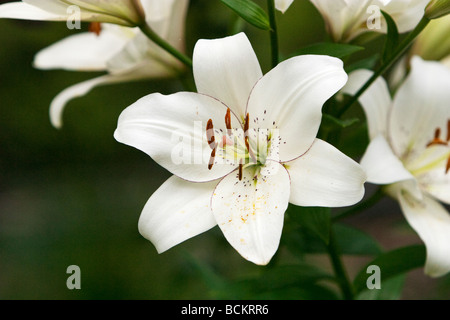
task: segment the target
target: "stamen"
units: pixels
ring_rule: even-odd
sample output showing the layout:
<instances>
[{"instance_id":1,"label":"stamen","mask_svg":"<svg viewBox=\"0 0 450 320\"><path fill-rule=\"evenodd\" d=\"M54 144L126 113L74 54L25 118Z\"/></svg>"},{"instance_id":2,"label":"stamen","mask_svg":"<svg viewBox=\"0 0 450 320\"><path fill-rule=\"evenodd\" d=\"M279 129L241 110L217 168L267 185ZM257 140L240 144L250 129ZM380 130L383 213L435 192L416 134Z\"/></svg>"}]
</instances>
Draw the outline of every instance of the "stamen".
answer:
<instances>
[{"instance_id":1,"label":"stamen","mask_svg":"<svg viewBox=\"0 0 450 320\"><path fill-rule=\"evenodd\" d=\"M439 128L438 127L435 131L434 139L430 142L427 144L427 148L428 147L435 145L443 145L447 146L448 144L447 142L443 141L440 137L441 133L441 129Z\"/></svg>"},{"instance_id":2,"label":"stamen","mask_svg":"<svg viewBox=\"0 0 450 320\"><path fill-rule=\"evenodd\" d=\"M213 128L214 128L212 119L209 119L207 123L206 130L207 140L209 145L211 149L215 150L216 146L214 132Z\"/></svg>"},{"instance_id":3,"label":"stamen","mask_svg":"<svg viewBox=\"0 0 450 320\"><path fill-rule=\"evenodd\" d=\"M450 158L449 156L446 166L446 175L450 170Z\"/></svg>"},{"instance_id":4,"label":"stamen","mask_svg":"<svg viewBox=\"0 0 450 320\"><path fill-rule=\"evenodd\" d=\"M231 115L230 110L228 107L225 118L225 122L227 130L229 136L231 136L232 132L231 119Z\"/></svg>"},{"instance_id":5,"label":"stamen","mask_svg":"<svg viewBox=\"0 0 450 320\"><path fill-rule=\"evenodd\" d=\"M89 32L95 33L98 37L99 36L102 30L101 24L98 22L91 22L89 26Z\"/></svg>"},{"instance_id":6,"label":"stamen","mask_svg":"<svg viewBox=\"0 0 450 320\"><path fill-rule=\"evenodd\" d=\"M243 176L243 167L242 158L239 165L239 181L241 181Z\"/></svg>"},{"instance_id":7,"label":"stamen","mask_svg":"<svg viewBox=\"0 0 450 320\"><path fill-rule=\"evenodd\" d=\"M211 170L213 166L215 157L216 149L213 149L211 153L210 159L208 165L208 169Z\"/></svg>"},{"instance_id":8,"label":"stamen","mask_svg":"<svg viewBox=\"0 0 450 320\"><path fill-rule=\"evenodd\" d=\"M246 132L248 132L249 128L249 114L248 112L245 119L244 128L244 133L247 137L248 133Z\"/></svg>"},{"instance_id":9,"label":"stamen","mask_svg":"<svg viewBox=\"0 0 450 320\"><path fill-rule=\"evenodd\" d=\"M450 118L447 123L447 140L445 141L450 142Z\"/></svg>"}]
</instances>

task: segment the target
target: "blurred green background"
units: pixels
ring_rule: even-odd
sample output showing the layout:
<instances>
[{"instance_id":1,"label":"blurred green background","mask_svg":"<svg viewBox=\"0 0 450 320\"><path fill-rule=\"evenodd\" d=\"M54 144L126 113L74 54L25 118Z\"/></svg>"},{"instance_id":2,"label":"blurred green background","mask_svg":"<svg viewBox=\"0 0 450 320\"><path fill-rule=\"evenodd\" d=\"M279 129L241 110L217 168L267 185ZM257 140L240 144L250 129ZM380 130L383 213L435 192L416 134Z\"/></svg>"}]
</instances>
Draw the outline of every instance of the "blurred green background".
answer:
<instances>
[{"instance_id":1,"label":"blurred green background","mask_svg":"<svg viewBox=\"0 0 450 320\"><path fill-rule=\"evenodd\" d=\"M142 152L118 143L112 138L118 116L123 109L141 97L152 92L171 93L184 90L179 80L156 80L99 87L84 97L71 101L64 112L64 127L58 131L49 124L48 108L52 98L64 88L100 74L63 71L42 71L32 68L33 57L39 50L75 32L66 28L65 23L0 20L0 299L211 299L217 297L209 284L214 277L231 280L262 273L266 267L259 267L241 258L227 242L217 227L158 255L152 244L140 236L136 226L140 213L149 196L171 175ZM396 204L389 200L384 200L368 212L345 222L372 234L386 249L420 241L406 224ZM286 14L278 14L281 49L284 56L292 54L296 48L323 40L326 34L321 18L308 1L297 0ZM190 56L197 39L222 37L231 34L239 18L219 1L191 0L186 32L187 52ZM450 281L448 277L433 279L424 276L422 269L409 272L402 299L450 299ZM269 64L269 38L266 33L244 23L244 27L266 72ZM81 290L68 290L66 286L66 270L71 264L81 267ZM370 259L360 256L344 258L351 276ZM297 260L281 247L276 261L289 265ZM308 258L326 270L330 270L328 258L319 255ZM256 1L264 7L266 1Z\"/></svg>"}]
</instances>

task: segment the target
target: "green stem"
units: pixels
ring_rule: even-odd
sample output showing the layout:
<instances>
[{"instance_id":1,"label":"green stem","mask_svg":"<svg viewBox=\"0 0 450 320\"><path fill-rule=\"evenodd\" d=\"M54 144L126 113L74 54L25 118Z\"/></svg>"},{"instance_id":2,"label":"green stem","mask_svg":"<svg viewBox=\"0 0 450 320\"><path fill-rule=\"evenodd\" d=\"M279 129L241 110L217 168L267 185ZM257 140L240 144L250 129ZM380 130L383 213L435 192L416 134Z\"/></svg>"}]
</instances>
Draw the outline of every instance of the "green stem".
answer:
<instances>
[{"instance_id":1,"label":"green stem","mask_svg":"<svg viewBox=\"0 0 450 320\"><path fill-rule=\"evenodd\" d=\"M369 198L361 202L347 210L331 218L333 223L342 219L358 213L374 205L385 196L382 188L378 188Z\"/></svg>"},{"instance_id":2,"label":"green stem","mask_svg":"<svg viewBox=\"0 0 450 320\"><path fill-rule=\"evenodd\" d=\"M352 286L349 280L348 276L341 259L338 248L333 231L331 229L330 233L329 244L328 242L327 250L332 264L337 280L339 286L342 292L344 300L354 300L354 291Z\"/></svg>"},{"instance_id":3,"label":"green stem","mask_svg":"<svg viewBox=\"0 0 450 320\"><path fill-rule=\"evenodd\" d=\"M279 61L279 48L278 37L276 20L275 11L275 7L274 0L268 0L267 3L269 17L271 29L270 32L271 50L272 64L272 68L276 67L278 65Z\"/></svg>"},{"instance_id":4,"label":"green stem","mask_svg":"<svg viewBox=\"0 0 450 320\"><path fill-rule=\"evenodd\" d=\"M192 60L188 57L176 49L166 41L157 34L145 23L140 26L139 27L142 32L151 40L159 46L165 50L184 64L190 68L192 68Z\"/></svg>"},{"instance_id":5,"label":"green stem","mask_svg":"<svg viewBox=\"0 0 450 320\"><path fill-rule=\"evenodd\" d=\"M338 118L342 116L359 98L370 86L377 78L385 73L406 51L412 44L415 39L423 30L427 26L430 21L428 18L424 17L422 19L413 31L409 33L407 37L403 40L397 48L392 55L374 74L356 94L338 111L337 116Z\"/></svg>"}]
</instances>

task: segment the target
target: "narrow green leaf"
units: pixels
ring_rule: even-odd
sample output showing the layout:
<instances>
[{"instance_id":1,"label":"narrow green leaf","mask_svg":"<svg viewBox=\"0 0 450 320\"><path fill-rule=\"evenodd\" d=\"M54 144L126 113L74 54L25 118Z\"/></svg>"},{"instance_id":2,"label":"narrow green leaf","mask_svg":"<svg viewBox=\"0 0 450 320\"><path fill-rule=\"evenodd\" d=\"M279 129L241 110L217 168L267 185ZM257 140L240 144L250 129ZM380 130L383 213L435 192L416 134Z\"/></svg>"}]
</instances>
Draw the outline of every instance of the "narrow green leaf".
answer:
<instances>
[{"instance_id":1,"label":"narrow green leaf","mask_svg":"<svg viewBox=\"0 0 450 320\"><path fill-rule=\"evenodd\" d=\"M345 70L348 74L349 73L355 70L362 69L366 69L370 70L374 69L379 59L379 54L375 54L375 55L370 56L361 60L359 60L350 64L347 66L345 66Z\"/></svg>"},{"instance_id":2,"label":"narrow green leaf","mask_svg":"<svg viewBox=\"0 0 450 320\"><path fill-rule=\"evenodd\" d=\"M343 129L351 126L359 122L359 119L357 118L343 119L339 119L329 114L324 113L322 117L322 126L326 129L332 130L333 129Z\"/></svg>"},{"instance_id":3,"label":"narrow green leaf","mask_svg":"<svg viewBox=\"0 0 450 320\"><path fill-rule=\"evenodd\" d=\"M221 0L223 3L235 12L246 21L256 27L265 30L271 30L270 22L266 12L257 4L250 0Z\"/></svg>"},{"instance_id":4,"label":"narrow green leaf","mask_svg":"<svg viewBox=\"0 0 450 320\"><path fill-rule=\"evenodd\" d=\"M292 219L302 226L310 231L319 238L326 244L328 244L331 225L331 221L330 208L318 207L301 207L290 205L288 209L288 213Z\"/></svg>"},{"instance_id":5,"label":"narrow green leaf","mask_svg":"<svg viewBox=\"0 0 450 320\"><path fill-rule=\"evenodd\" d=\"M380 289L366 289L360 292L356 298L358 300L397 300L401 298L403 287L405 282L406 274L400 274L400 275L393 277L383 281Z\"/></svg>"},{"instance_id":6,"label":"narrow green leaf","mask_svg":"<svg viewBox=\"0 0 450 320\"><path fill-rule=\"evenodd\" d=\"M298 51L295 55L303 55L310 54L323 55L327 55L332 56L338 58L343 58L349 56L354 53L364 50L364 47L347 44L335 43L329 43L325 42L323 43L318 43L304 47Z\"/></svg>"},{"instance_id":7,"label":"narrow green leaf","mask_svg":"<svg viewBox=\"0 0 450 320\"><path fill-rule=\"evenodd\" d=\"M354 287L357 293L358 293L367 288L367 279L371 275L367 273L367 267L371 265L375 265L379 267L381 271L381 285L383 288L383 282L391 278L398 276L416 268L423 267L425 262L426 253L424 245L415 245L401 248L381 254L360 271L354 280Z\"/></svg>"},{"instance_id":8,"label":"narrow green leaf","mask_svg":"<svg viewBox=\"0 0 450 320\"><path fill-rule=\"evenodd\" d=\"M374 256L378 255L382 253L382 248L374 238L362 231L352 227L342 224L337 223L332 226L340 253L345 255ZM284 245L296 256L301 256L307 253L314 254L327 252L323 242L306 230L305 230L299 228L295 230L290 230L284 234L282 240Z\"/></svg>"},{"instance_id":9,"label":"narrow green leaf","mask_svg":"<svg viewBox=\"0 0 450 320\"><path fill-rule=\"evenodd\" d=\"M398 29L395 22L389 14L383 11L382 12L387 24L387 33L386 40L383 53L383 62L387 61L393 54L399 43L399 34Z\"/></svg>"}]
</instances>

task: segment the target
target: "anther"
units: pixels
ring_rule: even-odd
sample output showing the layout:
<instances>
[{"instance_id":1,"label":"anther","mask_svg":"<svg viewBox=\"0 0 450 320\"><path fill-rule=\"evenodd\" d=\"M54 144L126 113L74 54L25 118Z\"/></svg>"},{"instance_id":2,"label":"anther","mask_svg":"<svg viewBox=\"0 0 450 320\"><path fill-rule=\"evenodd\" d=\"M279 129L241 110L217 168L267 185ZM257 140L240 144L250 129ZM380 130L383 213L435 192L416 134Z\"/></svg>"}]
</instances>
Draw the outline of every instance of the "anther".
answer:
<instances>
[{"instance_id":1,"label":"anther","mask_svg":"<svg viewBox=\"0 0 450 320\"><path fill-rule=\"evenodd\" d=\"M210 159L208 165L208 169L211 170L213 166L215 157L216 149L213 149L211 153Z\"/></svg>"},{"instance_id":2,"label":"anther","mask_svg":"<svg viewBox=\"0 0 450 320\"><path fill-rule=\"evenodd\" d=\"M446 168L446 175L450 170L450 156L447 161Z\"/></svg>"},{"instance_id":3,"label":"anther","mask_svg":"<svg viewBox=\"0 0 450 320\"><path fill-rule=\"evenodd\" d=\"M212 150L215 150L216 146L214 132L214 128L212 120L213 119L209 119L207 123L206 130L207 140L209 145Z\"/></svg>"},{"instance_id":4,"label":"anther","mask_svg":"<svg viewBox=\"0 0 450 320\"><path fill-rule=\"evenodd\" d=\"M244 133L247 137L248 134L249 126L249 113L247 113L246 116L244 126Z\"/></svg>"},{"instance_id":5,"label":"anther","mask_svg":"<svg viewBox=\"0 0 450 320\"><path fill-rule=\"evenodd\" d=\"M447 122L447 140L445 141L450 142L450 118Z\"/></svg>"},{"instance_id":6,"label":"anther","mask_svg":"<svg viewBox=\"0 0 450 320\"><path fill-rule=\"evenodd\" d=\"M231 136L232 132L231 119L231 113L229 108L228 107L225 118L225 122L227 130L229 136Z\"/></svg>"},{"instance_id":7,"label":"anther","mask_svg":"<svg viewBox=\"0 0 450 320\"><path fill-rule=\"evenodd\" d=\"M435 145L448 145L448 143L444 141L440 138L441 133L441 129L439 128L438 127L435 131L434 139L430 142L427 144L427 148L428 147ZM450 138L449 136L448 138Z\"/></svg>"},{"instance_id":8,"label":"anther","mask_svg":"<svg viewBox=\"0 0 450 320\"><path fill-rule=\"evenodd\" d=\"M241 181L243 176L243 167L242 158L239 164L239 181Z\"/></svg>"},{"instance_id":9,"label":"anther","mask_svg":"<svg viewBox=\"0 0 450 320\"><path fill-rule=\"evenodd\" d=\"M91 22L89 26L89 32L95 33L98 37L99 36L102 30L101 24L98 22Z\"/></svg>"}]
</instances>

